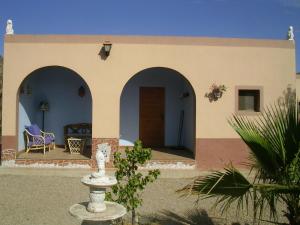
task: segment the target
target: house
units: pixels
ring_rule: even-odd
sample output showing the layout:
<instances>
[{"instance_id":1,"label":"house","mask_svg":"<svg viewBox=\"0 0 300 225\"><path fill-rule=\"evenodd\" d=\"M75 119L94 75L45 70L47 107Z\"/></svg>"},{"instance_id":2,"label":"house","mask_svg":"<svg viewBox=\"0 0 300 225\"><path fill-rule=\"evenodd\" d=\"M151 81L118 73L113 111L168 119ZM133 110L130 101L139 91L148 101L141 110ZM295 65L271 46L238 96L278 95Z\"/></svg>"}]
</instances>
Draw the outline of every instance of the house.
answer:
<instances>
[{"instance_id":1,"label":"house","mask_svg":"<svg viewBox=\"0 0 300 225\"><path fill-rule=\"evenodd\" d=\"M96 145L107 141L115 152L123 146L131 146L136 139L141 139L145 146L169 148L169 152L179 147L191 153L198 168L217 168L230 161L238 165L247 159L247 148L227 122L233 113L256 117L264 106L275 102L296 86L295 55L294 41L286 40L270 40L192 37L126 36L80 35L5 35L4 47L3 101L2 122L2 162L14 162L18 164L43 163L51 162L59 165L73 163L94 165ZM92 130L90 137L90 151L91 159L86 160L42 159L38 160L17 158L18 154L24 150L24 126L35 123L55 133L57 146L65 145L64 126L72 124L91 124ZM40 104L46 102L49 107L48 111L41 112ZM227 91L219 92L218 87L225 87ZM104 47L111 47L110 52ZM26 153L30 156L36 153Z\"/></svg>"},{"instance_id":2,"label":"house","mask_svg":"<svg viewBox=\"0 0 300 225\"><path fill-rule=\"evenodd\" d=\"M299 106L300 106L300 102L299 102L300 96L299 97L300 91L300 73L296 73L296 87L297 93L296 91Z\"/></svg>"}]
</instances>

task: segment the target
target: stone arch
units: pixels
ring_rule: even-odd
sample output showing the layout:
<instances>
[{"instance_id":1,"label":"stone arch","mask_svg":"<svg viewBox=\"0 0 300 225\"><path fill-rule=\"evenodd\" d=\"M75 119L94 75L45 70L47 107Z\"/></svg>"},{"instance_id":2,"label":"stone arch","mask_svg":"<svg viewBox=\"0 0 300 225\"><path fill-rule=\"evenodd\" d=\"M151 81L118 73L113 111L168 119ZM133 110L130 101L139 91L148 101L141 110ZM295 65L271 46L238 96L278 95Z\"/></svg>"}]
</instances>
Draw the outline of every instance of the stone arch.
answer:
<instances>
[{"instance_id":1,"label":"stone arch","mask_svg":"<svg viewBox=\"0 0 300 225\"><path fill-rule=\"evenodd\" d=\"M73 72L75 74L83 80L88 87L89 87L88 83L84 76L81 75L81 72L74 68L70 66L61 65L57 64L49 64L51 65L46 64L48 65L39 66L38 68L31 70L28 71L30 72L25 72L27 75L21 79L21 80L18 85L18 89L16 95L18 97L21 85L26 79L34 73L40 70L48 68L55 68L53 67L59 68L63 68ZM90 87L89 89L90 93L93 100L93 92L92 94Z\"/></svg>"},{"instance_id":2,"label":"stone arch","mask_svg":"<svg viewBox=\"0 0 300 225\"><path fill-rule=\"evenodd\" d=\"M194 89L189 80L181 73L173 69L165 67L150 67L133 74L123 87L120 97L120 125L119 129L120 133L120 146L132 145L134 140L140 138L141 123L140 112L140 103L139 95L141 87L159 87L164 88L165 95L164 134L164 146L171 147L184 147L190 150L195 154L196 130L196 97Z\"/></svg>"},{"instance_id":3,"label":"stone arch","mask_svg":"<svg viewBox=\"0 0 300 225\"><path fill-rule=\"evenodd\" d=\"M52 65L50 66L44 66L32 71L23 79L18 88L17 93L17 143L17 151L23 150L24 146L24 141L22 141L22 134L24 130L24 125L27 125L35 123L42 127L41 120L41 113L38 108L41 101L45 101L49 102L49 111L45 117L45 130L56 132L56 141L58 145L64 145L63 130L64 125L75 123L92 123L92 114L93 100L91 91L88 84L81 75L72 69L64 66ZM79 89L82 91L79 93Z\"/></svg>"}]
</instances>

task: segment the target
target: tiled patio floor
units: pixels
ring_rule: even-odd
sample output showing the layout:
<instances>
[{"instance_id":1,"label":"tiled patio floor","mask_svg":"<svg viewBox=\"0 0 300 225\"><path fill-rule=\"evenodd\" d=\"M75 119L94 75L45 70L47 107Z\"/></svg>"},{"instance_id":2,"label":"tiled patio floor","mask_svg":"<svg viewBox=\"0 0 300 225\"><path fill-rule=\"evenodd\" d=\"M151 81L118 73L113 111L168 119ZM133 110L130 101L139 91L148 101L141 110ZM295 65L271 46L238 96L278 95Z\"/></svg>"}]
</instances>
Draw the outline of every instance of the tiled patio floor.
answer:
<instances>
[{"instance_id":1,"label":"tiled patio floor","mask_svg":"<svg viewBox=\"0 0 300 225\"><path fill-rule=\"evenodd\" d=\"M190 161L194 160L194 158L193 153L185 149L169 148L152 148L152 156L151 160L168 161ZM124 152L125 148L126 147L120 147L120 151Z\"/></svg>"},{"instance_id":2,"label":"tiled patio floor","mask_svg":"<svg viewBox=\"0 0 300 225\"><path fill-rule=\"evenodd\" d=\"M63 148L58 148L58 146L55 150L47 151L45 155L43 154L42 150L34 151L30 151L29 153L23 152L22 152L17 155L17 159L40 159L44 160L63 159L74 159L79 160L90 159L89 157L84 155L78 154L72 154L68 151ZM152 149L152 160L167 161L193 161L194 159L193 153L189 151L184 149L166 148L156 148ZM124 152L125 148L126 147L120 147L120 152Z\"/></svg>"},{"instance_id":3,"label":"tiled patio floor","mask_svg":"<svg viewBox=\"0 0 300 225\"><path fill-rule=\"evenodd\" d=\"M70 154L70 152L69 151L64 149L65 148L59 148L57 147L56 149L48 151L47 150L45 155L44 155L42 150L31 151L27 153L26 152L22 152L17 155L17 159L45 159L49 160L58 159L75 159L79 160L90 159L87 156L79 154Z\"/></svg>"}]
</instances>

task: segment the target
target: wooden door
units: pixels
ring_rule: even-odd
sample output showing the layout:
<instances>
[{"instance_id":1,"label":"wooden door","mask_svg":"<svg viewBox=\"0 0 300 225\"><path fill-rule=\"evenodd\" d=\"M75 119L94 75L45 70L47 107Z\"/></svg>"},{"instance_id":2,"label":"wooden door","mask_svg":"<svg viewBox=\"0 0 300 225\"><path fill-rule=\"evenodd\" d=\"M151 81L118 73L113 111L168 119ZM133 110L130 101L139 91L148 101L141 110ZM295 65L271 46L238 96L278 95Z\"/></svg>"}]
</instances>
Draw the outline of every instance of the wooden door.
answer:
<instances>
[{"instance_id":1,"label":"wooden door","mask_svg":"<svg viewBox=\"0 0 300 225\"><path fill-rule=\"evenodd\" d=\"M140 87L140 110L139 133L140 139L143 143L143 146L148 147L164 147L165 120L164 122L165 116L165 89L162 87Z\"/></svg>"}]
</instances>

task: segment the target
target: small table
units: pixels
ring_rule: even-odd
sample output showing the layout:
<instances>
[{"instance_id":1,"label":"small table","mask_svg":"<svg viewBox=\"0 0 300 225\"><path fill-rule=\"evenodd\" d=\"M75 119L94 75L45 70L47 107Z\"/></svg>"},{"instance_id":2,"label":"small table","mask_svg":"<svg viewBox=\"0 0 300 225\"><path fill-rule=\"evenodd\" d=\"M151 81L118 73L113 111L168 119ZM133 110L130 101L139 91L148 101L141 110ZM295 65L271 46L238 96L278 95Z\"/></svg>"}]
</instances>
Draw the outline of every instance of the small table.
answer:
<instances>
[{"instance_id":1,"label":"small table","mask_svg":"<svg viewBox=\"0 0 300 225\"><path fill-rule=\"evenodd\" d=\"M68 144L69 148L71 154L82 154L84 147L85 143L85 139L75 138L72 137L67 139L68 140Z\"/></svg>"}]
</instances>

